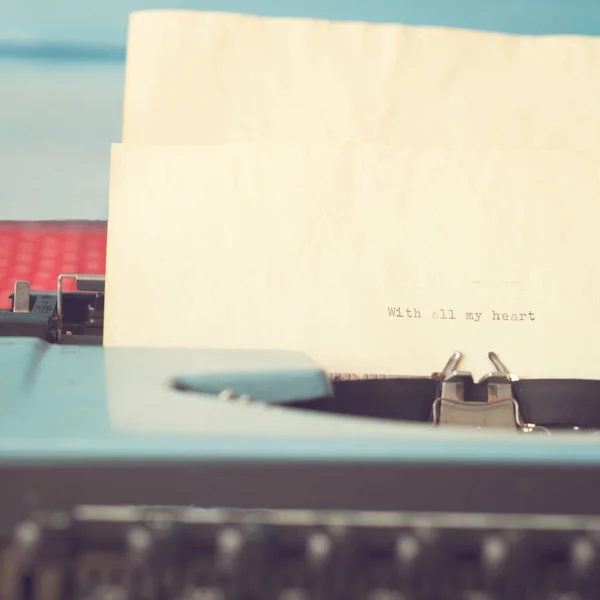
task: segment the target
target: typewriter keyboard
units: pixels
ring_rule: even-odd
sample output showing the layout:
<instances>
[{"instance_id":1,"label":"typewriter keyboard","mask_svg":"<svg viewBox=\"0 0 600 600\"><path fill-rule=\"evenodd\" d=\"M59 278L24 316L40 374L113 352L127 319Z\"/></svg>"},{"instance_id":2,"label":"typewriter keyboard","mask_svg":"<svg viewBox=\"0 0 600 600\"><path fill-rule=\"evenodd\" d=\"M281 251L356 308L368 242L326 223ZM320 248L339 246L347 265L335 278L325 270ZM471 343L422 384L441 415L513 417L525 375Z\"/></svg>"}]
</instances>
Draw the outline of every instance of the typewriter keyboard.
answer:
<instances>
[{"instance_id":1,"label":"typewriter keyboard","mask_svg":"<svg viewBox=\"0 0 600 600\"><path fill-rule=\"evenodd\" d=\"M37 514L16 527L11 538L4 539L0 567L0 598L12 600L450 600L579 600L597 598L600 590L600 521L565 517L509 517L485 515L429 515L384 513L326 513L303 511L233 511L190 509L153 509L91 506L78 508L71 514Z\"/></svg>"}]
</instances>

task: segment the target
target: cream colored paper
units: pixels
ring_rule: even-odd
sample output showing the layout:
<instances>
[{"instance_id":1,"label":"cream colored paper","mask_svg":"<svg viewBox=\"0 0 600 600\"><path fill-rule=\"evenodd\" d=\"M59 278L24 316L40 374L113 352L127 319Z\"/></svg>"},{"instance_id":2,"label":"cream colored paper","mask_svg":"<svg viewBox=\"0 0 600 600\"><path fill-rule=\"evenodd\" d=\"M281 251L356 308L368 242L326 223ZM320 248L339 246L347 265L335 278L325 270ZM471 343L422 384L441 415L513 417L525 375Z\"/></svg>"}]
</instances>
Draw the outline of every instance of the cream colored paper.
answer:
<instances>
[{"instance_id":1,"label":"cream colored paper","mask_svg":"<svg viewBox=\"0 0 600 600\"><path fill-rule=\"evenodd\" d=\"M306 352L330 371L426 375L440 369L452 350L465 352L465 367L480 375L489 369L486 352L494 349L520 377L600 377L599 311L600 285L597 245L600 189L600 154L566 150L519 150L455 147L392 147L337 144L272 146L251 144L204 147L151 147L113 146L110 198L105 335L106 345L237 348L282 348Z\"/></svg>"},{"instance_id":2,"label":"cream colored paper","mask_svg":"<svg viewBox=\"0 0 600 600\"><path fill-rule=\"evenodd\" d=\"M132 14L129 33L124 113L123 142L138 144L209 144L227 142L318 142L343 141L416 145L452 144L581 149L598 150L600 142L600 38L570 36L524 37L450 29L414 27L391 24L337 23L304 19L268 18L241 15L184 11L151 11Z\"/></svg>"}]
</instances>

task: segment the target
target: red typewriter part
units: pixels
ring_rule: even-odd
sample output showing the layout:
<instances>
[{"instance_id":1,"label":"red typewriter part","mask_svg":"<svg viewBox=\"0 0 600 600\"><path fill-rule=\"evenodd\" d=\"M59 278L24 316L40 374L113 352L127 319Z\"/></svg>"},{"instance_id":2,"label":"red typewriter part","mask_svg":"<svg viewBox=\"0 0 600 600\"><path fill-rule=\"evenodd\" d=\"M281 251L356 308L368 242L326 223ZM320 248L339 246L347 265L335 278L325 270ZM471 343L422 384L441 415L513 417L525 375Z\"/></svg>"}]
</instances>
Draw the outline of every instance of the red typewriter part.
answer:
<instances>
[{"instance_id":1,"label":"red typewriter part","mask_svg":"<svg viewBox=\"0 0 600 600\"><path fill-rule=\"evenodd\" d=\"M79 273L104 274L106 255L106 222L15 222L0 221L0 308L9 308L11 303L9 297L13 290L15 281L25 280L30 282L32 290L50 291L56 289L58 275L62 273ZM65 291L74 290L75 283L72 279L65 282Z\"/></svg>"}]
</instances>

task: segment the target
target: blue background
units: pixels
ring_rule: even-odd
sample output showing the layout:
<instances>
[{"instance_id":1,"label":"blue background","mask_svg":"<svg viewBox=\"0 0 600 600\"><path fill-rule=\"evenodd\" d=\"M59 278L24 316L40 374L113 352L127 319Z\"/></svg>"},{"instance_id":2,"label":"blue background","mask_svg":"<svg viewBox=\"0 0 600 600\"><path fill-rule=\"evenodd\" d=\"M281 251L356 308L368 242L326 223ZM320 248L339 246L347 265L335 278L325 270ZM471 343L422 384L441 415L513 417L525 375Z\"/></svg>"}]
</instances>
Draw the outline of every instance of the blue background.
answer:
<instances>
[{"instance_id":1,"label":"blue background","mask_svg":"<svg viewBox=\"0 0 600 600\"><path fill-rule=\"evenodd\" d=\"M446 26L539 35L560 33L569 34L600 35L600 0L284 0L162 1L104 0L97 2L81 0L0 0L0 219L106 219L110 144L120 138L124 56L128 14L133 10L148 8L186 8L243 12L256 14Z\"/></svg>"}]
</instances>

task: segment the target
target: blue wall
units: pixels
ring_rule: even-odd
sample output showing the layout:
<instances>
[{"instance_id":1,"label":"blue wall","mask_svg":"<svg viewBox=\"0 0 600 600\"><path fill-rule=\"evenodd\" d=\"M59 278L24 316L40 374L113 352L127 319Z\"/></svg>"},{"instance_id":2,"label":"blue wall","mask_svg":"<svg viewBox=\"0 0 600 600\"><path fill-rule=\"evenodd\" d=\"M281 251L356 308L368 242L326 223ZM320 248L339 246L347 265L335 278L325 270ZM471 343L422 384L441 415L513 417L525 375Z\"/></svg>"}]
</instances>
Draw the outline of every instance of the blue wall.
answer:
<instances>
[{"instance_id":1,"label":"blue wall","mask_svg":"<svg viewBox=\"0 0 600 600\"><path fill-rule=\"evenodd\" d=\"M192 8L196 9L247 12L264 15L306 16L330 19L362 20L414 24L439 25L535 34L564 33L600 34L600 2L596 0L220 0L145 0L103 0L95 2L80 0L2 0L0 4L0 39L10 37L10 33L36 39L115 44L122 44L125 38L127 15L133 10L148 8Z\"/></svg>"}]
</instances>

